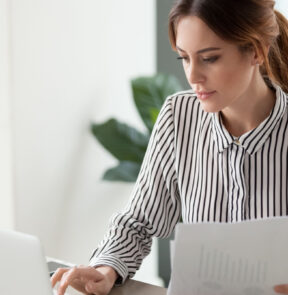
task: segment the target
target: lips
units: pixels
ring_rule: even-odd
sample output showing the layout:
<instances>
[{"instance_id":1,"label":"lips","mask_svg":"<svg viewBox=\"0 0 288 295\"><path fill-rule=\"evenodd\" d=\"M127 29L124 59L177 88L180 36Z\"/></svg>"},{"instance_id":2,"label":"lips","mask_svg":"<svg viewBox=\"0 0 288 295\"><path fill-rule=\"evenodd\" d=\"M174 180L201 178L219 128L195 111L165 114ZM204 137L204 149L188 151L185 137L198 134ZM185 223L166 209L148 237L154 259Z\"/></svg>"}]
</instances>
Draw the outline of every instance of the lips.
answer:
<instances>
[{"instance_id":1,"label":"lips","mask_svg":"<svg viewBox=\"0 0 288 295\"><path fill-rule=\"evenodd\" d=\"M216 92L217 91L212 91L208 92L204 91L196 91L197 96L198 98L203 100L208 98Z\"/></svg>"},{"instance_id":2,"label":"lips","mask_svg":"<svg viewBox=\"0 0 288 295\"><path fill-rule=\"evenodd\" d=\"M208 95L213 93L216 91L195 91L197 95Z\"/></svg>"}]
</instances>

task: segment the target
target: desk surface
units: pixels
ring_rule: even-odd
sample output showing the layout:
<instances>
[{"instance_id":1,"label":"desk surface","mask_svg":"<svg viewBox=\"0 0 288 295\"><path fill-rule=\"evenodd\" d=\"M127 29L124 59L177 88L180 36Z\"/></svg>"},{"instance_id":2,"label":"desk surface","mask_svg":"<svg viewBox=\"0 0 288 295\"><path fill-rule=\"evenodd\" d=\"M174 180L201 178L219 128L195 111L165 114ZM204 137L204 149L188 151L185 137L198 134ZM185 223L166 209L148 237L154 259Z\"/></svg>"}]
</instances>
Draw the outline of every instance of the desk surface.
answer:
<instances>
[{"instance_id":1,"label":"desk surface","mask_svg":"<svg viewBox=\"0 0 288 295\"><path fill-rule=\"evenodd\" d=\"M148 284L134 280L128 280L123 286L119 287L114 287L110 293L109 295L159 295L166 295L166 289L164 288Z\"/></svg>"},{"instance_id":2,"label":"desk surface","mask_svg":"<svg viewBox=\"0 0 288 295\"><path fill-rule=\"evenodd\" d=\"M127 280L123 286L113 288L109 295L166 295L167 289L160 287L144 283L139 281L134 280L130 279L132 280ZM77 295L82 294L74 290L70 289L68 290L69 295Z\"/></svg>"}]
</instances>

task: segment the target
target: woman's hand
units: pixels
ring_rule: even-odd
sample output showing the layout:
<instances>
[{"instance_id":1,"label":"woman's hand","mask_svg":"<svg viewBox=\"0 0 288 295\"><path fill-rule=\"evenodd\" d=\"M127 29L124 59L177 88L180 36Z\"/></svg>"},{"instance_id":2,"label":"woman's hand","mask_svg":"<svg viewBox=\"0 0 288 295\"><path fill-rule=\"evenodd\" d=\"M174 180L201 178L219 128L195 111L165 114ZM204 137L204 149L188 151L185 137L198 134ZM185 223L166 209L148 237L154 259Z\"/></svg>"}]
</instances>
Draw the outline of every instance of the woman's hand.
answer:
<instances>
[{"instance_id":1,"label":"woman's hand","mask_svg":"<svg viewBox=\"0 0 288 295\"><path fill-rule=\"evenodd\" d=\"M274 286L274 291L278 293L284 294L288 294L288 284L282 284L284 285L280 285Z\"/></svg>"},{"instance_id":2,"label":"woman's hand","mask_svg":"<svg viewBox=\"0 0 288 295\"><path fill-rule=\"evenodd\" d=\"M108 266L100 266L95 268L88 266L78 266L80 267L66 268L59 268L54 274L51 278L52 287L54 287L58 281L59 285L57 291L57 295L64 295L66 290L69 285L78 291L84 294L89 294L105 295L109 293L113 286L117 278L117 273L112 267Z\"/></svg>"}]
</instances>

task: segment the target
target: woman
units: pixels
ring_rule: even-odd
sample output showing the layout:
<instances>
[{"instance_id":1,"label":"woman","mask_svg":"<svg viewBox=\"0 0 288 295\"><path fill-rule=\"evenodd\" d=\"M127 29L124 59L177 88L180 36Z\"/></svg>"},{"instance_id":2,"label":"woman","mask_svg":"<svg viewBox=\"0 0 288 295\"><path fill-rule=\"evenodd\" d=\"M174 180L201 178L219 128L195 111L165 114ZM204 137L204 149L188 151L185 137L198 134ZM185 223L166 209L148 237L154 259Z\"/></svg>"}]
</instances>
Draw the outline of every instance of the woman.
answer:
<instances>
[{"instance_id":1,"label":"woman","mask_svg":"<svg viewBox=\"0 0 288 295\"><path fill-rule=\"evenodd\" d=\"M169 14L169 31L172 48L177 51L182 62L187 79L192 89L175 94L167 98L157 119L132 197L126 209L114 217L106 237L92 255L89 267L84 266L71 269L59 269L52 278L53 287L60 280L58 294L63 295L68 284L86 294L107 294L114 284L122 283L127 277L132 277L150 250L152 236L165 237L170 234L181 217L184 223L205 222L238 222L246 220L288 215L288 114L287 110L288 76L288 23L284 16L274 10L274 1L266 0L217 1L213 0L178 0ZM288 294L288 284L275 287L275 291Z\"/></svg>"}]
</instances>

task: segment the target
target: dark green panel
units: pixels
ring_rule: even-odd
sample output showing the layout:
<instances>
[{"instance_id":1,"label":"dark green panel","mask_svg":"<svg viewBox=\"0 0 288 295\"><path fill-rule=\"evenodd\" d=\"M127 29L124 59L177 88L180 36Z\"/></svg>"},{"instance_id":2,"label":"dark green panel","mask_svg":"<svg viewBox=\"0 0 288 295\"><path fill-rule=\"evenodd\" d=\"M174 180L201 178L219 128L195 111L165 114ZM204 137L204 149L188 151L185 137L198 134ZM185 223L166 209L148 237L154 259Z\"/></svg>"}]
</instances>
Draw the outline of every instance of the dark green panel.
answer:
<instances>
[{"instance_id":1,"label":"dark green panel","mask_svg":"<svg viewBox=\"0 0 288 295\"><path fill-rule=\"evenodd\" d=\"M173 0L157 0L157 43L157 55L156 53L157 60L157 72L160 72L174 75L178 78L180 82L183 87L183 90L191 88L188 83L186 79L181 61L176 59L178 55L172 49L170 45L168 34L168 18L169 12L173 4ZM165 239L158 239L158 252L159 256L158 265L158 271L159 275L164 281L167 288L170 278L171 271L170 256L170 237ZM173 239L173 234L171 238Z\"/></svg>"},{"instance_id":2,"label":"dark green panel","mask_svg":"<svg viewBox=\"0 0 288 295\"><path fill-rule=\"evenodd\" d=\"M171 8L173 4L173 0L157 0L157 43L156 41L157 47L157 52L156 56L157 60L157 72L161 72L169 74L174 74L180 81L184 89L191 89L186 79L183 69L182 62L176 59L177 53L173 51L170 45L168 34L168 16Z\"/></svg>"}]
</instances>

